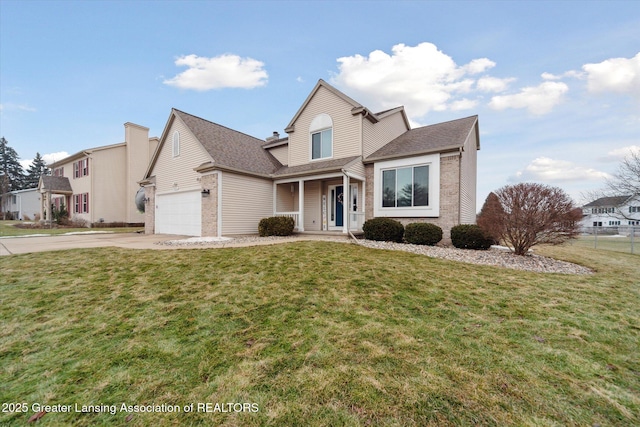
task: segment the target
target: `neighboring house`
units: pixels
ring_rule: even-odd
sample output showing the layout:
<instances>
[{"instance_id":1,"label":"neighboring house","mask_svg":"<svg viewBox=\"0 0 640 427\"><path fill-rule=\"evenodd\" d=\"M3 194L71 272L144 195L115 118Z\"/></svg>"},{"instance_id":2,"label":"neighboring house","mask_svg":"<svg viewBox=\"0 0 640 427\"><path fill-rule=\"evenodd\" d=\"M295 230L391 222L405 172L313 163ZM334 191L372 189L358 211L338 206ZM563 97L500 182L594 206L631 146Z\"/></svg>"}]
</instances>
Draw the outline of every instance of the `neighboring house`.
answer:
<instances>
[{"instance_id":1,"label":"neighboring house","mask_svg":"<svg viewBox=\"0 0 640 427\"><path fill-rule=\"evenodd\" d=\"M360 231L366 219L383 216L397 219L405 223L421 221L434 223L442 227L447 238L452 226L463 223L474 223L476 212L476 152L479 148L478 117L474 116L411 130L403 107L374 113L325 82L320 80L285 129L289 137L281 138L278 133L264 141L174 109L171 113L145 176L140 183L145 189L146 213L145 232L202 236L215 236L257 233L259 219L276 215L294 217L297 232Z\"/></svg>"},{"instance_id":2,"label":"neighboring house","mask_svg":"<svg viewBox=\"0 0 640 427\"><path fill-rule=\"evenodd\" d=\"M6 213L10 213L13 218L17 220L33 220L40 214L40 194L36 188L31 189L17 190L3 194L1 212Z\"/></svg>"},{"instance_id":3,"label":"neighboring house","mask_svg":"<svg viewBox=\"0 0 640 427\"><path fill-rule=\"evenodd\" d=\"M70 219L84 222L88 227L98 223L113 223L144 224L144 214L139 212L135 205L135 195L139 188L138 181L144 177L144 173L151 157L158 144L158 138L148 138L149 129L132 123L125 123L125 142L83 150L48 166L52 171L52 177L42 176L37 190L42 193L40 211L42 220L51 220L51 209L58 209L64 204Z\"/></svg>"},{"instance_id":4,"label":"neighboring house","mask_svg":"<svg viewBox=\"0 0 640 427\"><path fill-rule=\"evenodd\" d=\"M583 206L583 213L582 226L587 227L630 226L636 226L640 225L640 195L634 196L630 195L622 196L602 197Z\"/></svg>"}]
</instances>

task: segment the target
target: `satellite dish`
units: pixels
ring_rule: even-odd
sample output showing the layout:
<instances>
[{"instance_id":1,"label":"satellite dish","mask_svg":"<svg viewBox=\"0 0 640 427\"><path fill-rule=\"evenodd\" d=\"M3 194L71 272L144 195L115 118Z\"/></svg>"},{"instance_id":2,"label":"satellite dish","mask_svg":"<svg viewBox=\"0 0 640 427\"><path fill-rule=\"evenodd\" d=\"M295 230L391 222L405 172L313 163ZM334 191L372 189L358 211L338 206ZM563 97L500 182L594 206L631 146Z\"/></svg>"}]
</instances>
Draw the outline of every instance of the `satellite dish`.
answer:
<instances>
[{"instance_id":1,"label":"satellite dish","mask_svg":"<svg viewBox=\"0 0 640 427\"><path fill-rule=\"evenodd\" d=\"M145 192L143 187L140 187L135 196L135 203L137 208L139 212L144 213L145 211Z\"/></svg>"}]
</instances>

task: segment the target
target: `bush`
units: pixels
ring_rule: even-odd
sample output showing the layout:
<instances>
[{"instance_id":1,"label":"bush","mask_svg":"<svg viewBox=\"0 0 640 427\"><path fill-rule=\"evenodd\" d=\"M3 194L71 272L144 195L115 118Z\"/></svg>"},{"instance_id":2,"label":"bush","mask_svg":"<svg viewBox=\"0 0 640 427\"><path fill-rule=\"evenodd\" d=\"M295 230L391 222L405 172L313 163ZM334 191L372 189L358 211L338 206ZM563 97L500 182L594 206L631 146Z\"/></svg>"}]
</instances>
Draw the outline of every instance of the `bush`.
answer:
<instances>
[{"instance_id":1,"label":"bush","mask_svg":"<svg viewBox=\"0 0 640 427\"><path fill-rule=\"evenodd\" d=\"M438 225L427 223L410 223L405 227L404 240L408 243L419 245L426 245L433 246L442 240L443 234L442 230Z\"/></svg>"},{"instance_id":2,"label":"bush","mask_svg":"<svg viewBox=\"0 0 640 427\"><path fill-rule=\"evenodd\" d=\"M295 223L294 219L290 217L278 216L274 217L270 217L261 219L258 226L258 232L260 237L273 236L288 236L293 234Z\"/></svg>"},{"instance_id":3,"label":"bush","mask_svg":"<svg viewBox=\"0 0 640 427\"><path fill-rule=\"evenodd\" d=\"M363 225L363 230L365 238L369 240L382 241L402 242L404 233L404 226L399 222L390 218L378 217L366 221Z\"/></svg>"},{"instance_id":4,"label":"bush","mask_svg":"<svg viewBox=\"0 0 640 427\"><path fill-rule=\"evenodd\" d=\"M478 225L470 224L463 225L458 225L451 228L451 237L452 243L456 248L467 249L476 249L485 250L489 249L493 242L493 239L482 230Z\"/></svg>"}]
</instances>

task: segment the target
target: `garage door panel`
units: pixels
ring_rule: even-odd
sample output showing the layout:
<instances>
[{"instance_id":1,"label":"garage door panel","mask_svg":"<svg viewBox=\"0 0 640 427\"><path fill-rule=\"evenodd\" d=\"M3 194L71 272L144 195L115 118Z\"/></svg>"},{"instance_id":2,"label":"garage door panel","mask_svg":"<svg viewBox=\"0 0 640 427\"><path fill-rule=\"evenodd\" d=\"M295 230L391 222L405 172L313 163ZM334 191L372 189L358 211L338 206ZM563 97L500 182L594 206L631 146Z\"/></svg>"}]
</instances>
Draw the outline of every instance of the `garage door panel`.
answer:
<instances>
[{"instance_id":1,"label":"garage door panel","mask_svg":"<svg viewBox=\"0 0 640 427\"><path fill-rule=\"evenodd\" d=\"M200 191L195 191L191 192L175 193L156 196L155 228L157 234L173 234L195 236L201 236L201 196Z\"/></svg>"}]
</instances>

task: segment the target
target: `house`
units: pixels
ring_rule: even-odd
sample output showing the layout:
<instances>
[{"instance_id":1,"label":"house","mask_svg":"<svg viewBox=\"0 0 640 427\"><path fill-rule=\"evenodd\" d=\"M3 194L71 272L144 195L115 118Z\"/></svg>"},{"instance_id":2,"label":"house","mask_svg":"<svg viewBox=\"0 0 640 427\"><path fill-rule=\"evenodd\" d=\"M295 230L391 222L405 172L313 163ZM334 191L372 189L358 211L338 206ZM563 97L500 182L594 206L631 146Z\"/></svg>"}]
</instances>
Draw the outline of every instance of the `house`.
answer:
<instances>
[{"instance_id":1,"label":"house","mask_svg":"<svg viewBox=\"0 0 640 427\"><path fill-rule=\"evenodd\" d=\"M320 80L286 127L287 137L282 137L276 132L264 141L176 109L172 110L141 185L145 188L145 232L201 236L215 236L257 233L259 219L276 215L292 216L297 232L341 232L360 231L366 219L383 216L394 218L404 223L424 221L439 225L448 237L451 226L475 222L476 206L476 152L479 148L478 117L474 116L411 130L403 106L374 113L324 81Z\"/></svg>"},{"instance_id":2,"label":"house","mask_svg":"<svg viewBox=\"0 0 640 427\"><path fill-rule=\"evenodd\" d=\"M640 225L640 195L624 195L622 196L614 196L602 197L583 206L583 212L582 227L599 227L636 226Z\"/></svg>"},{"instance_id":3,"label":"house","mask_svg":"<svg viewBox=\"0 0 640 427\"><path fill-rule=\"evenodd\" d=\"M151 156L158 144L158 138L148 138L148 128L131 123L125 123L125 141L116 144L86 149L49 165L53 175L41 177L38 188L41 194L40 217L48 222L52 217L52 209L60 209L64 207L70 219L91 226L100 223L144 224L144 214L138 211L135 204L135 195L139 188L137 183L143 176Z\"/></svg>"},{"instance_id":4,"label":"house","mask_svg":"<svg viewBox=\"0 0 640 427\"><path fill-rule=\"evenodd\" d=\"M36 188L28 189L11 191L3 195L2 202L1 212L6 213L10 213L12 218L18 220L34 220L40 214L40 194Z\"/></svg>"}]
</instances>

